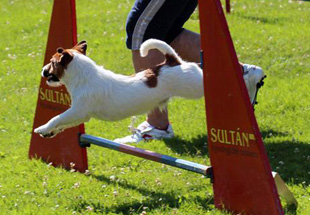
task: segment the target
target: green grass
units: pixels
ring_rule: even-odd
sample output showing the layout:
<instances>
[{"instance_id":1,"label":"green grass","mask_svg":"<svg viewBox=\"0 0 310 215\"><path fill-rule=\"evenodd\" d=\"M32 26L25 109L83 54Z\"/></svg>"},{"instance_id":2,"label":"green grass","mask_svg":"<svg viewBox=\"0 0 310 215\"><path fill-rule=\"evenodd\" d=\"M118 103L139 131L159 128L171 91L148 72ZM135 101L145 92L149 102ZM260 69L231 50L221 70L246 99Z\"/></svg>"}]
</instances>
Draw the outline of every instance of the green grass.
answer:
<instances>
[{"instance_id":1,"label":"green grass","mask_svg":"<svg viewBox=\"0 0 310 215\"><path fill-rule=\"evenodd\" d=\"M91 147L88 151L90 176L51 167L40 161L27 159L41 70L45 49L53 0L2 0L0 6L0 114L0 214L141 214L144 210L148 214L226 214L215 209L213 203L212 185L209 180L192 173L96 147ZM310 86L310 2L301 1L267 0L256 1L246 0L232 1L232 12L227 18L234 44L240 61L261 66L265 71L268 77L259 95L259 103L255 112L271 163L272 169L279 173L294 193L299 203L296 214L304 215L310 214ZM133 74L130 51L125 48L125 19L134 0L87 1L77 0L78 38L88 40L88 55L98 63L118 73ZM179 157L208 165L209 161L206 145L206 132L204 102L174 99L169 106L170 118L177 136L171 141L154 141L142 144L141 147L161 153ZM112 139L126 135L129 119L118 122L105 122L93 120L86 124L87 133ZM198 15L197 11L185 26L192 30L199 31ZM296 213L288 209L284 200L283 203L287 215ZM138 122L144 121L144 116L140 116Z\"/></svg>"}]
</instances>

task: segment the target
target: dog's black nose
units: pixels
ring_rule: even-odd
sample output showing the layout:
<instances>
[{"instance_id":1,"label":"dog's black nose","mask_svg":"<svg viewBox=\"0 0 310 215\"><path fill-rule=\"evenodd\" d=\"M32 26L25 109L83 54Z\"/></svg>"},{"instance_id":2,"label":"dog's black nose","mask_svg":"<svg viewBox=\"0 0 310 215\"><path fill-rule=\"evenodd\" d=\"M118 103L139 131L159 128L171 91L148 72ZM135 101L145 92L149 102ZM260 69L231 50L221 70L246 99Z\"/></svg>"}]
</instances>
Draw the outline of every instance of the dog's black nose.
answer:
<instances>
[{"instance_id":1,"label":"dog's black nose","mask_svg":"<svg viewBox=\"0 0 310 215\"><path fill-rule=\"evenodd\" d=\"M48 77L49 75L49 70L48 70L44 68L42 70L42 76L44 77Z\"/></svg>"}]
</instances>

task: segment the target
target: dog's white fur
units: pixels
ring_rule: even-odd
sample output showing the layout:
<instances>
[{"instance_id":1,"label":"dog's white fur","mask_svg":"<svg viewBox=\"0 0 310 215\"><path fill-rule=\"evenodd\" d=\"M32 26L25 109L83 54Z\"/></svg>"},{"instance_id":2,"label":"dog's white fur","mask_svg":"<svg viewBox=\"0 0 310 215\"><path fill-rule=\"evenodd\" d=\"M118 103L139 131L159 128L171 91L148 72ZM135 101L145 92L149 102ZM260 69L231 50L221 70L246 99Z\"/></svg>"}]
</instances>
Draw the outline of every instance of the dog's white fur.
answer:
<instances>
[{"instance_id":1,"label":"dog's white fur","mask_svg":"<svg viewBox=\"0 0 310 215\"><path fill-rule=\"evenodd\" d=\"M64 129L75 126L90 120L91 116L98 119L114 121L123 119L127 117L146 113L151 111L157 107L165 105L171 97L181 97L191 99L196 99L200 98L204 95L203 88L203 75L202 71L196 63L184 62L169 45L164 42L154 39L150 39L143 43L140 49L141 56L147 56L149 49L158 49L164 54L170 54L182 64L176 66L172 66L165 65L160 68L156 87L147 87L146 82L145 71L140 72L133 76L128 76L117 74L103 68L86 56L76 51L71 51L73 55L73 59L67 66L59 82L50 82L49 85L54 86L58 86L60 82L65 85L71 96L72 101L71 108L59 115L53 118L47 123L35 129L34 132L39 134L44 137L52 137ZM46 69L47 64L42 70Z\"/></svg>"}]
</instances>

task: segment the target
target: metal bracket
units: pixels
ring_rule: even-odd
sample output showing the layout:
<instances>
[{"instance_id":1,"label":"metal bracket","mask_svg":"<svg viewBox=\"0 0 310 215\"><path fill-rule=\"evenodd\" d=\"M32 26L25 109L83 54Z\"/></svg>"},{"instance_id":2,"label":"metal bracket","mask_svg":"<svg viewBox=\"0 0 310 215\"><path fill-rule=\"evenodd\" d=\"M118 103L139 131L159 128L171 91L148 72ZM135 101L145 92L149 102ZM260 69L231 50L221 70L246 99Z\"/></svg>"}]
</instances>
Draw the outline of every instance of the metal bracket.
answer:
<instances>
[{"instance_id":1,"label":"metal bracket","mask_svg":"<svg viewBox=\"0 0 310 215\"><path fill-rule=\"evenodd\" d=\"M82 133L78 133L78 140L80 147L85 148L85 147L89 147L92 145L90 143L86 143L81 141L81 137Z\"/></svg>"}]
</instances>

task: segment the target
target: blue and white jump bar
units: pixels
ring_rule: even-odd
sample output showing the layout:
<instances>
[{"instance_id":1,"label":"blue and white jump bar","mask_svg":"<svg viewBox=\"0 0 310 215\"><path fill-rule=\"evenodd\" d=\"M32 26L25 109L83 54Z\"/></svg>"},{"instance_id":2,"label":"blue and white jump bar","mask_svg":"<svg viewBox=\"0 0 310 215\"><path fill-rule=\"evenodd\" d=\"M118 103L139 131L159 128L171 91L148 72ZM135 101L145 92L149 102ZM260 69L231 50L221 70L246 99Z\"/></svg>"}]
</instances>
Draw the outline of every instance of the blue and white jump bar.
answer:
<instances>
[{"instance_id":1,"label":"blue and white jump bar","mask_svg":"<svg viewBox=\"0 0 310 215\"><path fill-rule=\"evenodd\" d=\"M107 148L124 153L154 161L160 163L164 163L164 164L176 167L183 169L201 174L211 178L212 172L212 167L203 165L185 160L176 158L169 156L160 154L150 151L139 148L129 145L117 143L110 140L106 139L85 134L81 134L80 137L80 147L88 147L92 144Z\"/></svg>"},{"instance_id":2,"label":"blue and white jump bar","mask_svg":"<svg viewBox=\"0 0 310 215\"><path fill-rule=\"evenodd\" d=\"M211 178L211 182L213 182L213 176L212 171L213 171L211 166L207 166L196 163L181 159L178 159L170 156L164 155L132 146L131 145L121 144L114 142L110 140L85 134L81 134L79 139L79 143L81 147L88 147L92 144L96 145L110 149L128 154L150 160L179 168L201 174L209 178ZM298 204L292 192L288 188L285 183L281 178L278 173L272 172L280 197L281 196L286 200L288 204L293 204L297 206Z\"/></svg>"}]
</instances>

